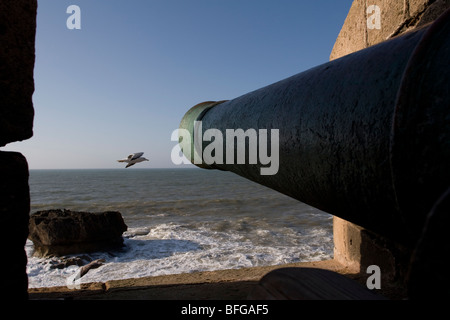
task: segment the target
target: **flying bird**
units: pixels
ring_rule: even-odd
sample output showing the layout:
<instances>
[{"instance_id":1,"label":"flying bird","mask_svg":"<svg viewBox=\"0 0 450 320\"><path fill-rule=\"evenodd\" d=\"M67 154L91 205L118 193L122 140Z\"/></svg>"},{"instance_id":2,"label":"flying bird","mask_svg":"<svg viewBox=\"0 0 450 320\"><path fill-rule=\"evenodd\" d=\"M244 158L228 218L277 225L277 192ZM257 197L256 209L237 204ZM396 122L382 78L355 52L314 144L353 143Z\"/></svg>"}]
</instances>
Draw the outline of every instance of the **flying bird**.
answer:
<instances>
[{"instance_id":1,"label":"flying bird","mask_svg":"<svg viewBox=\"0 0 450 320\"><path fill-rule=\"evenodd\" d=\"M143 152L139 152L139 153L130 154L127 158L119 160L116 161L121 162L127 163L126 167L124 168L127 168L134 165L134 164L139 163L145 161L150 161L141 155L145 154Z\"/></svg>"}]
</instances>

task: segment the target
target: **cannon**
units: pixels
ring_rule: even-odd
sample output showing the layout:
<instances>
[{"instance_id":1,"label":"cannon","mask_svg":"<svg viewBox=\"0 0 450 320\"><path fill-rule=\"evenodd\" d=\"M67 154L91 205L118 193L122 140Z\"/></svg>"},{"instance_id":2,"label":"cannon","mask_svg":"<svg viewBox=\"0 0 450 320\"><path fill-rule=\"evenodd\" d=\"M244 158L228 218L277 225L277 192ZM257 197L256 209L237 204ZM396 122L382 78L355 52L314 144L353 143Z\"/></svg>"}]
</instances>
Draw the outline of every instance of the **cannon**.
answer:
<instances>
[{"instance_id":1,"label":"cannon","mask_svg":"<svg viewBox=\"0 0 450 320\"><path fill-rule=\"evenodd\" d=\"M419 238L427 215L433 205L450 186L450 60L450 10L432 24L316 67L231 100L205 102L192 107L181 120L179 144L186 158L201 168L226 170L265 186L333 215L344 219L406 245L413 245ZM225 137L232 141L218 141Z\"/></svg>"}]
</instances>

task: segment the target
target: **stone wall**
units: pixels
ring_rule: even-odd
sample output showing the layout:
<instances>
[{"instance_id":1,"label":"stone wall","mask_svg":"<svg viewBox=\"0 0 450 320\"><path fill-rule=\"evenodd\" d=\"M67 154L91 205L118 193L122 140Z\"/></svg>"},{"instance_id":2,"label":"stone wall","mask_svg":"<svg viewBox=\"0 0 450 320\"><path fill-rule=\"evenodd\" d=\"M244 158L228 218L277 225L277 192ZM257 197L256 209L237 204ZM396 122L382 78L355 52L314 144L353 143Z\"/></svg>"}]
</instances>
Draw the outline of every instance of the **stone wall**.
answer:
<instances>
[{"instance_id":1,"label":"stone wall","mask_svg":"<svg viewBox=\"0 0 450 320\"><path fill-rule=\"evenodd\" d=\"M333 60L356 51L363 49L427 24L433 21L443 13L448 8L450 8L450 0L355 0L352 5L332 51L329 60ZM378 29L376 26L371 25L372 19L376 13L373 9L373 5L377 6L380 11L380 25Z\"/></svg>"},{"instance_id":2,"label":"stone wall","mask_svg":"<svg viewBox=\"0 0 450 320\"><path fill-rule=\"evenodd\" d=\"M450 7L450 0L355 0L352 5L331 53L330 60L337 59L345 55L358 51L432 22ZM391 282L396 281L400 284L404 284L407 274L411 255L414 248L404 248L393 242L340 218L334 217L334 259L356 272L365 273L369 265L379 265L385 280ZM380 23L377 27L372 19L376 13L371 6L377 6L379 10Z\"/></svg>"},{"instance_id":3,"label":"stone wall","mask_svg":"<svg viewBox=\"0 0 450 320\"><path fill-rule=\"evenodd\" d=\"M34 90L34 81L33 76L35 57L35 44L37 0L0 0L0 147L12 142L25 140L32 137L34 112L32 97ZM26 159L20 153L0 151L0 219L4 242L0 272L2 276L1 287L7 295L6 299L26 299L28 283L26 271L27 258L24 247L28 234L28 225L30 206L30 200L28 182L28 165Z\"/></svg>"},{"instance_id":4,"label":"stone wall","mask_svg":"<svg viewBox=\"0 0 450 320\"><path fill-rule=\"evenodd\" d=\"M35 56L35 46L36 15L37 5L36 0L24 0L16 1L0 0L0 102L0 147L10 142L19 141L30 138L32 134L34 112L32 101L32 95L34 91L34 84L33 75Z\"/></svg>"},{"instance_id":5,"label":"stone wall","mask_svg":"<svg viewBox=\"0 0 450 320\"><path fill-rule=\"evenodd\" d=\"M27 297L28 281L26 271L27 258L24 248L28 233L28 223L30 207L30 203L28 181L28 167L26 159L19 153L13 152L0 152L0 221L2 228L2 235L4 243L2 251L2 261L0 268L2 276L1 285L2 289L8 294L10 299L23 298Z\"/></svg>"},{"instance_id":6,"label":"stone wall","mask_svg":"<svg viewBox=\"0 0 450 320\"><path fill-rule=\"evenodd\" d=\"M35 43L37 0L0 0L0 147L12 142L28 139L33 136L33 125L34 111L32 101L34 86L33 74L35 57ZM450 0L355 0L329 58L336 59L342 56L365 48L433 21L450 6ZM26 159L20 153L0 151L0 221L3 228L3 237L7 242L4 246L0 268L2 276L2 289L9 294L8 299L27 298L26 257L24 247L28 234L28 224L30 203L28 184L28 167ZM402 255L395 244L355 225L335 218L335 258L361 271L368 264L380 264L385 271L391 269L393 276L399 276L399 266L404 266ZM380 28L368 28L368 8L375 4L380 10Z\"/></svg>"}]
</instances>

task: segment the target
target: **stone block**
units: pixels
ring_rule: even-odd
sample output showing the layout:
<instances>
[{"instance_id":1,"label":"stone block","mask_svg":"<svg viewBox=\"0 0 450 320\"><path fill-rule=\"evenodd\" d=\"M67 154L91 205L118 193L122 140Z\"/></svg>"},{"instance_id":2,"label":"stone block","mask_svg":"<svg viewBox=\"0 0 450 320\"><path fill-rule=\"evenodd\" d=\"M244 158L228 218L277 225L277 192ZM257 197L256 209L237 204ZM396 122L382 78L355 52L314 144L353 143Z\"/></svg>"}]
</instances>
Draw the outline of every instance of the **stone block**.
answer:
<instances>
[{"instance_id":1,"label":"stone block","mask_svg":"<svg viewBox=\"0 0 450 320\"><path fill-rule=\"evenodd\" d=\"M20 153L10 152L0 152L0 224L3 228L2 233L4 244L2 251L2 262L0 265L0 273L2 276L2 290L7 294L7 298L16 299L26 298L27 294L28 282L26 271L27 258L24 247L28 236L28 226L30 206L30 201L28 180L29 174L27 161Z\"/></svg>"},{"instance_id":2,"label":"stone block","mask_svg":"<svg viewBox=\"0 0 450 320\"><path fill-rule=\"evenodd\" d=\"M30 138L33 134L33 128L34 110L32 101L32 97L34 90L34 81L35 43L36 24L37 0L0 0L0 147L12 142L24 140Z\"/></svg>"},{"instance_id":3,"label":"stone block","mask_svg":"<svg viewBox=\"0 0 450 320\"><path fill-rule=\"evenodd\" d=\"M369 0L355 0L352 5L342 28L336 41L329 59L333 60L343 56L363 49L376 44L413 29L429 23L435 20L450 7L450 0ZM379 28L368 27L368 20L375 12L368 12L368 8L372 5L377 6L380 10L380 16L381 24Z\"/></svg>"},{"instance_id":4,"label":"stone block","mask_svg":"<svg viewBox=\"0 0 450 320\"><path fill-rule=\"evenodd\" d=\"M415 27L419 27L427 24L435 20L444 12L450 8L450 0L437 0L428 6L425 6L421 12L418 8L417 15L412 15L416 20ZM414 2L418 0L410 0L410 2Z\"/></svg>"},{"instance_id":5,"label":"stone block","mask_svg":"<svg viewBox=\"0 0 450 320\"><path fill-rule=\"evenodd\" d=\"M367 27L367 19L369 19L371 15L366 12L364 18L366 19L367 41L367 46L371 46L382 42L390 38L391 36L407 18L407 14L405 6L405 1L391 0L378 0L376 1L370 1L367 3L372 3L380 8L381 24L380 29ZM427 0L421 0L422 2Z\"/></svg>"},{"instance_id":6,"label":"stone block","mask_svg":"<svg viewBox=\"0 0 450 320\"><path fill-rule=\"evenodd\" d=\"M365 18L366 6L366 0L355 0L352 5L346 19L340 32L337 40L334 45L330 58L330 61L346 55L363 49L367 47L366 40L366 26L367 22Z\"/></svg>"},{"instance_id":7,"label":"stone block","mask_svg":"<svg viewBox=\"0 0 450 320\"><path fill-rule=\"evenodd\" d=\"M450 7L450 0L373 0L369 1L363 0L354 0L348 15L331 53L330 61L360 50L434 21ZM405 248L376 234L335 216L333 221L334 243L334 259L355 272L365 273L368 265L378 265L386 281L397 281L401 283L405 280L411 253L414 248ZM377 5L381 11L381 29L369 29L367 23L368 16L367 9L371 5Z\"/></svg>"}]
</instances>

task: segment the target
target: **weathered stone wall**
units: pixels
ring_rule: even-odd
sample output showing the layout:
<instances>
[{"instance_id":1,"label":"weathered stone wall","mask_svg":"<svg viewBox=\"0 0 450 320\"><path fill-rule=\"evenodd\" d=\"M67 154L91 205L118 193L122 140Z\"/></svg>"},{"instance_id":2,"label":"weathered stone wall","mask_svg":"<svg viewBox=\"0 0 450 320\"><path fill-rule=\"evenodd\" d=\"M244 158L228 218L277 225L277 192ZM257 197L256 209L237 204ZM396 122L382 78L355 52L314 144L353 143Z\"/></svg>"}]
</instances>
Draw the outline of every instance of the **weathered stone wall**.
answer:
<instances>
[{"instance_id":1,"label":"weathered stone wall","mask_svg":"<svg viewBox=\"0 0 450 320\"><path fill-rule=\"evenodd\" d=\"M30 138L33 134L33 124L34 112L32 100L34 89L33 75L35 58L35 44L37 0L0 0L0 147L12 142L19 141ZM25 157L18 153L0 151L0 220L4 242L0 267L0 274L2 275L1 286L8 299L19 299L26 298L28 284L26 270L27 259L24 247L28 234L28 225L30 206L28 179L28 165Z\"/></svg>"},{"instance_id":2,"label":"weathered stone wall","mask_svg":"<svg viewBox=\"0 0 450 320\"><path fill-rule=\"evenodd\" d=\"M355 0L352 5L348 15L337 39L329 59L333 60L356 51L363 49L427 24L433 21L438 17L448 8L450 8L450 0ZM375 12L371 6L376 5L380 10L380 28L370 26L371 20Z\"/></svg>"},{"instance_id":3,"label":"weathered stone wall","mask_svg":"<svg viewBox=\"0 0 450 320\"><path fill-rule=\"evenodd\" d=\"M345 55L358 51L432 22L450 7L450 0L355 0L352 5L332 51L330 60L337 59ZM334 217L334 259L357 272L365 273L368 265L378 265L386 281L403 283L406 277L410 256L414 248L403 248L396 244L356 225L339 218ZM367 20L372 18L375 11L371 10L373 5L377 6L380 10L380 23L378 27L374 27L373 20Z\"/></svg>"},{"instance_id":4,"label":"weathered stone wall","mask_svg":"<svg viewBox=\"0 0 450 320\"><path fill-rule=\"evenodd\" d=\"M0 152L0 223L2 227L2 236L4 243L2 251L2 262L0 265L0 271L2 276L1 285L3 291L12 299L21 298L25 298L27 294L28 281L26 271L27 258L24 248L28 233L28 223L30 207L30 203L28 181L28 167L26 159L19 153L13 152Z\"/></svg>"},{"instance_id":5,"label":"weathered stone wall","mask_svg":"<svg viewBox=\"0 0 450 320\"><path fill-rule=\"evenodd\" d=\"M10 142L19 141L30 138L32 134L34 112L32 101L32 95L34 91L34 84L33 75L35 56L35 49L36 11L37 5L36 0L20 0L15 1L1 0L0 5L0 126L0 147Z\"/></svg>"}]
</instances>

